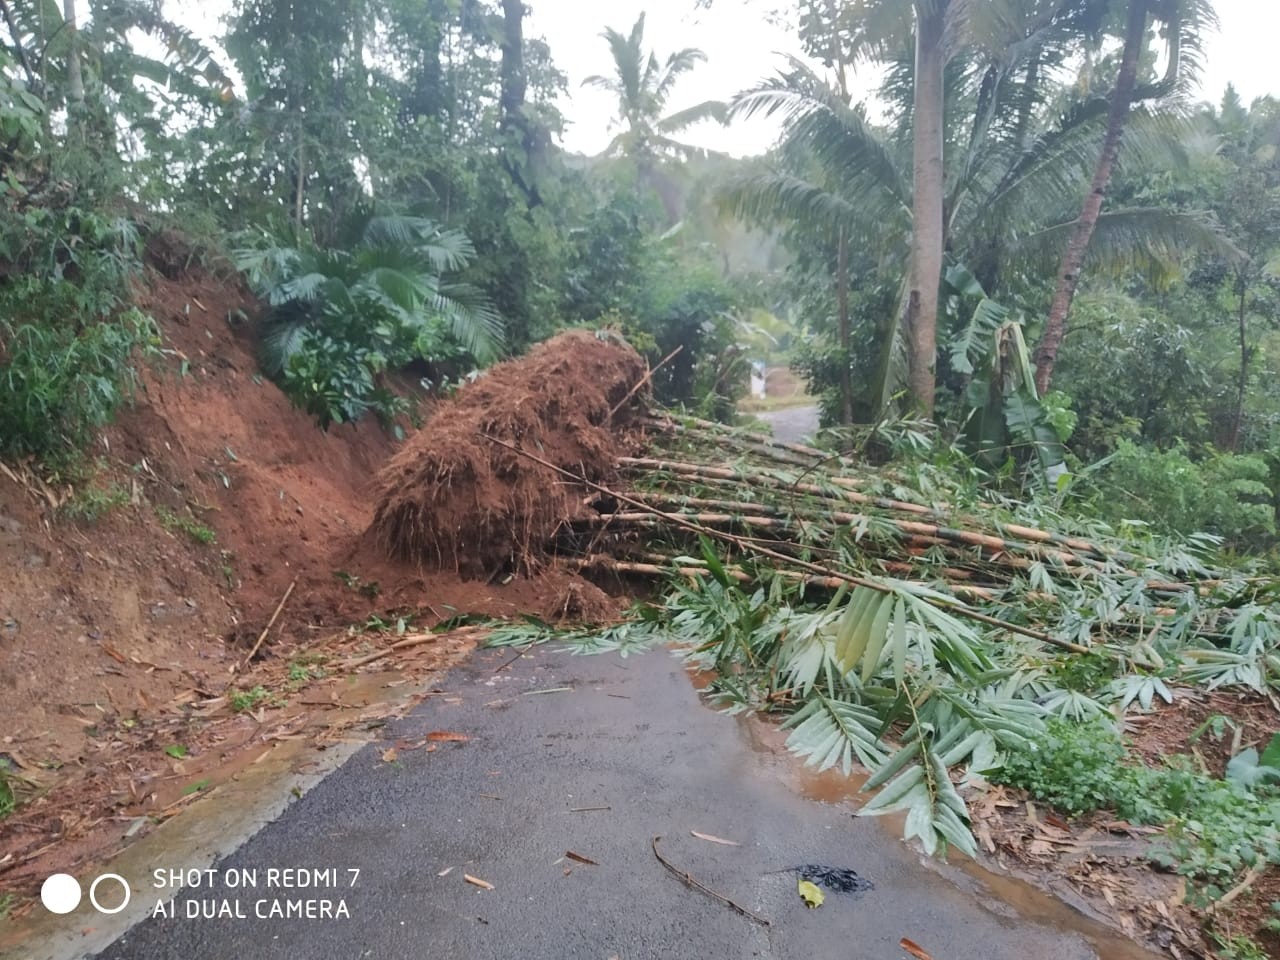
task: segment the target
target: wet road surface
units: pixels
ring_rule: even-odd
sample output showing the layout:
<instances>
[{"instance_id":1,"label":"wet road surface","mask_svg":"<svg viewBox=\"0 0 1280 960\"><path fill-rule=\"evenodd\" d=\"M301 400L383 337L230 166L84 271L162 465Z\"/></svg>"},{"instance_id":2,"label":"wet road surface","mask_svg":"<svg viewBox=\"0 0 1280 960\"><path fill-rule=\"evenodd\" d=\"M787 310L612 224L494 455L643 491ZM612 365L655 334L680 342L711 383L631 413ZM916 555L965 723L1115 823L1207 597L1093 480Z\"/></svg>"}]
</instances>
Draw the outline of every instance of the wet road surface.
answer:
<instances>
[{"instance_id":1,"label":"wet road surface","mask_svg":"<svg viewBox=\"0 0 1280 960\"><path fill-rule=\"evenodd\" d=\"M757 418L769 424L775 439L783 442L798 443L806 442L819 428L819 409L816 405L787 408L754 414Z\"/></svg>"},{"instance_id":2,"label":"wet road surface","mask_svg":"<svg viewBox=\"0 0 1280 960\"><path fill-rule=\"evenodd\" d=\"M257 870L258 888L189 889L171 893L178 917L145 921L98 955L105 960L500 958L770 958L901 960L900 937L910 938L939 960L1084 960L1100 953L1076 932L1025 920L971 882L953 883L875 820L854 818L845 804L808 801L784 783L743 733L743 722L704 707L677 659L664 649L633 657L581 656L540 648L500 670L510 651L486 652L452 674L416 713L387 731L385 741L364 748L218 867ZM858 897L828 893L822 908L806 910L789 867L808 862L854 869L875 887ZM341 899L350 917L339 919L255 919L258 900ZM771 922L762 927L687 886L659 865L649 844L658 834L663 854L680 869ZM269 868L332 868L336 888L265 888ZM186 900L232 901L246 919L185 919ZM442 730L466 735L467 742L433 741L438 749L406 747ZM691 837L694 830L741 843L728 847ZM465 881L464 873L494 885L487 891ZM567 850L597 862L590 866L564 857ZM390 763L383 756L399 740L402 745ZM1103 944L1102 956L1126 954Z\"/></svg>"}]
</instances>

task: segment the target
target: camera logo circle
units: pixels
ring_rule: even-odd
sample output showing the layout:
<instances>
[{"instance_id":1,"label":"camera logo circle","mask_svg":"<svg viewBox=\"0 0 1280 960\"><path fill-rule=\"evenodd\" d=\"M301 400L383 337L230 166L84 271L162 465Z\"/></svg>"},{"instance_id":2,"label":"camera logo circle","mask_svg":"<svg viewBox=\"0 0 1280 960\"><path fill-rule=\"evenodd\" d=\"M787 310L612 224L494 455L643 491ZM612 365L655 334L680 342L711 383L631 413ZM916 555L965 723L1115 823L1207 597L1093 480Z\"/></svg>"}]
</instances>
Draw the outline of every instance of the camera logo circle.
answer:
<instances>
[{"instance_id":1,"label":"camera logo circle","mask_svg":"<svg viewBox=\"0 0 1280 960\"><path fill-rule=\"evenodd\" d=\"M90 888L89 899L94 908L103 914L109 915L119 913L127 907L131 897L131 891L129 885L119 874L107 873L96 878ZM97 888L104 880L113 880L119 883L124 892L123 900L118 906L108 909L99 903L96 896Z\"/></svg>"},{"instance_id":2,"label":"camera logo circle","mask_svg":"<svg viewBox=\"0 0 1280 960\"><path fill-rule=\"evenodd\" d=\"M89 900L95 910L104 915L111 915L123 911L128 905L131 899L131 889L123 877L114 873L105 873L95 879L89 889ZM69 914L79 906L83 895L82 889L75 877L64 873L50 875L41 886L41 900L46 909L55 914L62 915ZM98 887L105 881L114 881L119 884L123 891L123 899L116 907L105 907L98 901Z\"/></svg>"},{"instance_id":3,"label":"camera logo circle","mask_svg":"<svg viewBox=\"0 0 1280 960\"><path fill-rule=\"evenodd\" d=\"M82 890L77 880L69 874L59 873L48 877L42 885L40 894L42 903L52 914L67 914L76 909L82 899Z\"/></svg>"}]
</instances>

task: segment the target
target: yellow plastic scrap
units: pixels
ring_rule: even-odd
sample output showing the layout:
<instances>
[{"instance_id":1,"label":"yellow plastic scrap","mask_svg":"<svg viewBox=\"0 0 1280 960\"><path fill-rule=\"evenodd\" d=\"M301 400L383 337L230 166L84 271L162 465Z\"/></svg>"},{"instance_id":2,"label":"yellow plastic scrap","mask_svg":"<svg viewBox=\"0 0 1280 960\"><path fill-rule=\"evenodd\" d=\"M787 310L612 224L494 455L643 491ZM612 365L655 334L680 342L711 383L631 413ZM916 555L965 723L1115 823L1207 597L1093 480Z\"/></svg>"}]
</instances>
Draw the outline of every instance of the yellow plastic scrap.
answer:
<instances>
[{"instance_id":1,"label":"yellow plastic scrap","mask_svg":"<svg viewBox=\"0 0 1280 960\"><path fill-rule=\"evenodd\" d=\"M822 905L824 901L824 895L820 889L811 881L800 878L798 881L798 892L801 897L809 908L816 908Z\"/></svg>"}]
</instances>

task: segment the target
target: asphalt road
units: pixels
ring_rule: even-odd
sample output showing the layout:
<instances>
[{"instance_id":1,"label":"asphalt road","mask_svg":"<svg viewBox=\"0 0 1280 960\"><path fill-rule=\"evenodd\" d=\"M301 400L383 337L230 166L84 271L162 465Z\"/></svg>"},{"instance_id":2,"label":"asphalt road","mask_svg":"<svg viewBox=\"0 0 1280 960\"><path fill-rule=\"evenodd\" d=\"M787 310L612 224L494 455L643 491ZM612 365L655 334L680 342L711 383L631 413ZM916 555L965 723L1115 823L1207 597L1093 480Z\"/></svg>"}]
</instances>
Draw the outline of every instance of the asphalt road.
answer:
<instances>
[{"instance_id":1,"label":"asphalt road","mask_svg":"<svg viewBox=\"0 0 1280 960\"><path fill-rule=\"evenodd\" d=\"M819 408L815 405L791 407L760 413L754 415L769 424L775 439L784 442L799 443L807 441L819 429Z\"/></svg>"},{"instance_id":2,"label":"asphalt road","mask_svg":"<svg viewBox=\"0 0 1280 960\"><path fill-rule=\"evenodd\" d=\"M484 654L448 677L437 696L313 789L224 863L213 888L189 888L173 897L177 917L147 919L99 955L104 960L289 960L440 958L590 958L770 958L903 960L899 939L907 936L939 960L1084 960L1097 954L1080 936L1023 919L921 864L920 857L876 820L854 818L843 805L807 801L766 771L735 720L702 706L678 660L661 650L630 658L572 656L542 648L495 674L508 652ZM829 893L821 909L805 909L788 868L806 862L854 869L875 887L858 897ZM338 919L256 919L260 900L341 899L350 917ZM670 875L656 860L649 843L657 834L664 854L682 870L771 922L762 927ZM268 869L332 868L336 888L267 888ZM247 918L187 919L187 901L226 900ZM459 732L470 739L407 750L432 731ZM257 871L257 888L228 888L229 867ZM724 846L691 837L692 829L738 842ZM597 866L564 859L567 850L591 858ZM490 891L466 882L464 873L494 885ZM399 739L398 756L387 763L383 753Z\"/></svg>"}]
</instances>

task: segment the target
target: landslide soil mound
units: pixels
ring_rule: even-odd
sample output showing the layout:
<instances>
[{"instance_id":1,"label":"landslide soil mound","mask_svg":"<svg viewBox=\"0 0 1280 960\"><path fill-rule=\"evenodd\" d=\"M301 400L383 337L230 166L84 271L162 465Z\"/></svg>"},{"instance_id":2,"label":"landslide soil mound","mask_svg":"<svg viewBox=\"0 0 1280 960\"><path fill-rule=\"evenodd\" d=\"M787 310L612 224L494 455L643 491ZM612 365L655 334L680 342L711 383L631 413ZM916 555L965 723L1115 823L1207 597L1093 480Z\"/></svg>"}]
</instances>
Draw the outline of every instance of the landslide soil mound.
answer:
<instances>
[{"instance_id":1,"label":"landslide soil mound","mask_svg":"<svg viewBox=\"0 0 1280 960\"><path fill-rule=\"evenodd\" d=\"M290 581L299 581L273 642L316 638L315 627L367 616L375 603L332 575L370 519L369 481L393 450L394 440L374 422L322 431L258 372L253 321L259 306L237 282L198 271L175 278L153 274L136 299L161 325L162 354L141 363L138 396L85 456L92 476L65 488L49 487L31 469L16 465L0 476L0 566L8 571L0 598L0 683L7 691L4 752L33 772L92 764L103 727L157 709L185 691L219 692L232 678L228 669L246 653L246 638L256 638Z\"/></svg>"},{"instance_id":2,"label":"landslide soil mound","mask_svg":"<svg viewBox=\"0 0 1280 960\"><path fill-rule=\"evenodd\" d=\"M20 466L0 475L0 566L7 571L0 597L0 683L7 691L6 751L38 765L79 763L93 750L83 731L97 729L104 714L130 716L193 689L212 695L223 689L291 583L297 584L262 654L268 657L370 617L412 612L421 626L459 614L609 617L618 604L578 577L551 568L504 584L463 583L454 572L388 558L364 537L374 519L375 479L399 444L374 420L322 430L258 370L254 321L261 308L237 281L191 271L175 278L154 274L137 299L161 324L164 353L141 367L139 396L88 455L96 476L75 488L52 489ZM542 508L558 515L566 496L561 485L491 453L476 431L547 445L558 462L600 477L612 458L607 413L643 375L645 365L634 353L584 335L558 338L526 359L508 362L440 407L383 476L404 478L401 508L412 512L418 526L451 531L448 543L466 560L468 541L485 545L467 570L479 570L502 554L496 510L528 531L553 521L532 514ZM441 520L432 520L433 487L412 488L414 469L451 471L439 500ZM89 502L108 505L92 520L82 515Z\"/></svg>"},{"instance_id":3,"label":"landslide soil mound","mask_svg":"<svg viewBox=\"0 0 1280 960\"><path fill-rule=\"evenodd\" d=\"M581 578L554 568L499 584L463 581L455 574L389 558L365 536L374 518L375 477L399 444L374 421L321 429L258 370L255 323L261 307L235 279L169 268L151 275L137 299L162 328L162 355L142 364L137 400L85 455L93 477L66 488L50 487L29 464L0 468L0 685L6 697L0 729L0 763L23 783L25 805L0 822L0 880L37 876L58 848L67 864L120 841L127 818L154 816L192 769L230 762L249 742L200 748L202 723L236 690L249 690L305 646L313 657L350 626L376 625L404 617L417 630L458 615L609 618L620 603ZM543 425L562 419L575 427L561 460L597 472L609 457L603 417L644 372L638 357L613 348L595 349L590 341L561 354L544 349L512 397L513 379L486 379L463 393L487 397L492 416L454 420L462 401L449 401L410 445L415 451L460 442L465 430L478 428L525 440L525 424L547 443L558 441ZM293 589L254 666L236 672L291 584ZM504 470L475 470L487 485L481 496L497 503ZM165 753L175 742L189 745L193 756L179 763Z\"/></svg>"},{"instance_id":4,"label":"landslide soil mound","mask_svg":"<svg viewBox=\"0 0 1280 960\"><path fill-rule=\"evenodd\" d=\"M638 413L645 408L647 397L638 387L645 379L646 363L630 346L580 330L565 332L534 348L527 356L501 364L437 408L429 426L397 453L380 475L371 535L388 555L455 572L464 578L491 580L501 573L532 573L542 568L544 547L561 525L582 512L583 489L552 469L484 438L494 437L592 482L607 482Z\"/></svg>"}]
</instances>

